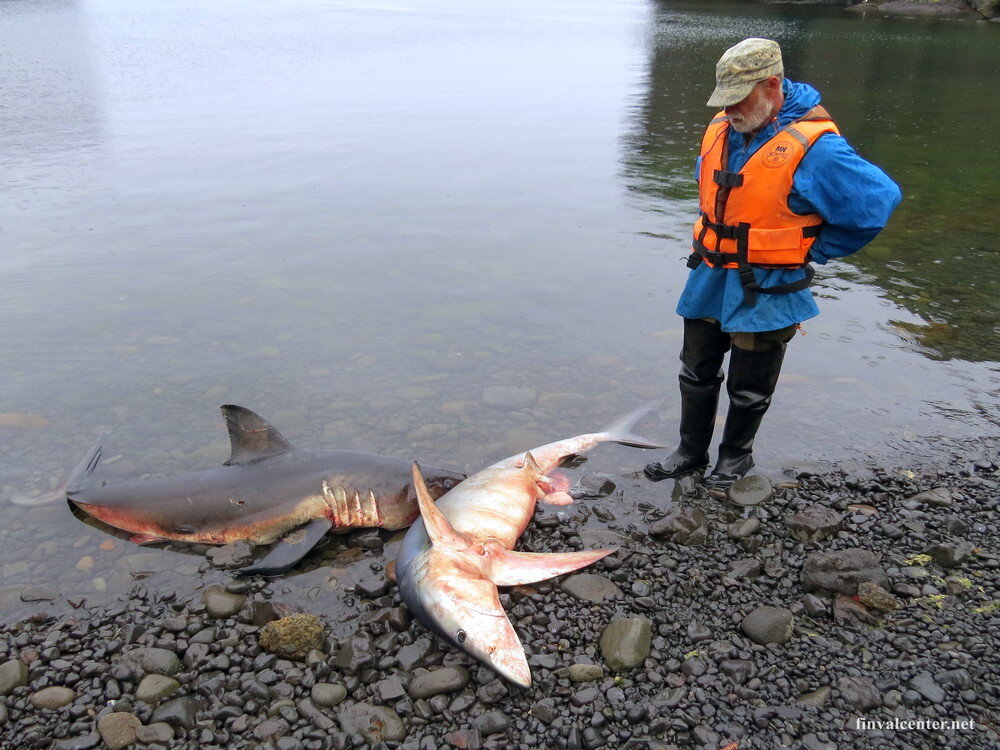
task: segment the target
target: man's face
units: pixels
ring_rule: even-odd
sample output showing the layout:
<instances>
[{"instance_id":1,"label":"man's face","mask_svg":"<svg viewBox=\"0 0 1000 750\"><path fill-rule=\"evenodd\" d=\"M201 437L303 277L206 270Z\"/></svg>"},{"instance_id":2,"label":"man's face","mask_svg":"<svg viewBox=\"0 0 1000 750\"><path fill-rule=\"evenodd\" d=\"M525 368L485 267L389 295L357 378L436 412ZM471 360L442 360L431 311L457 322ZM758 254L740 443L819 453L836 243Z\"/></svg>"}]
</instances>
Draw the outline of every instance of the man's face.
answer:
<instances>
[{"instance_id":1,"label":"man's face","mask_svg":"<svg viewBox=\"0 0 1000 750\"><path fill-rule=\"evenodd\" d=\"M725 112L734 130L740 133L747 133L754 132L760 129L770 120L772 104L767 94L766 81L761 81L755 86L747 97L736 104L725 108Z\"/></svg>"}]
</instances>

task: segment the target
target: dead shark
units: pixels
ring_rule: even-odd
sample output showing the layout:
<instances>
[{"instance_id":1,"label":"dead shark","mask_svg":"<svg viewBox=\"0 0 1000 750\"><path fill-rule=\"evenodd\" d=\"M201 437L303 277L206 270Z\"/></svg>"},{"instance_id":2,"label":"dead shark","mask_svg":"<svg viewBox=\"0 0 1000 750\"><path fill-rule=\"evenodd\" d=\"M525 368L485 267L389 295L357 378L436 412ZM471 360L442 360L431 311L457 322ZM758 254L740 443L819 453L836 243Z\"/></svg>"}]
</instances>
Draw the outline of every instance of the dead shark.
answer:
<instances>
[{"instance_id":1,"label":"dead shark","mask_svg":"<svg viewBox=\"0 0 1000 750\"><path fill-rule=\"evenodd\" d=\"M547 474L566 459L607 441L654 449L657 444L631 433L633 428L653 407L643 407L602 431L561 440L503 460L469 477L434 503L430 485L424 483L420 467L414 463L413 478L422 515L405 535L397 558L396 575L402 598L412 613L432 631L488 665L510 681L522 686L530 686L531 676L522 645L500 602L497 586L512 586L540 581L590 565L616 550L605 549L559 554L520 553L512 550L531 518L538 500L558 505L572 503L569 493Z\"/></svg>"},{"instance_id":2,"label":"dead shark","mask_svg":"<svg viewBox=\"0 0 1000 750\"><path fill-rule=\"evenodd\" d=\"M262 545L279 542L264 558L239 571L243 574L277 575L293 567L328 532L343 532L374 526L396 531L410 525L420 514L412 483L410 462L387 456L347 450L311 451L294 448L270 423L246 407L225 404L222 408L231 441L232 455L221 467L164 478L113 483L99 482L93 475L102 455L102 445L96 445L69 477L66 493L69 500L83 511L109 525L132 533L138 543L167 540L196 543L225 544L244 539ZM429 493L436 498L457 484L466 475L442 469L428 469Z\"/></svg>"}]
</instances>

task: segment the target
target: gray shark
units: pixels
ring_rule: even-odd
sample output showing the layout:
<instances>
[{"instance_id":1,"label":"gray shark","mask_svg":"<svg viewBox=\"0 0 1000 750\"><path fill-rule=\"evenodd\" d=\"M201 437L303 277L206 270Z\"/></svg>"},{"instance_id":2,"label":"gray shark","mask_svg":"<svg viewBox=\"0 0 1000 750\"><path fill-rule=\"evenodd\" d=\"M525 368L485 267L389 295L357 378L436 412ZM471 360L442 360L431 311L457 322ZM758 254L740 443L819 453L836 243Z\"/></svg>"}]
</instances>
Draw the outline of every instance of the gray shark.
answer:
<instances>
[{"instance_id":1,"label":"gray shark","mask_svg":"<svg viewBox=\"0 0 1000 750\"><path fill-rule=\"evenodd\" d=\"M396 530L409 526L420 514L411 476L411 462L387 456L347 450L315 451L297 449L263 418L247 408L225 404L222 408L231 441L232 455L221 467L164 478L111 483L99 481L93 475L103 452L100 443L93 448L67 480L67 498L84 512L116 528L131 532L136 543L170 540L194 543L225 544L244 539L261 546L278 542L264 558L241 570L241 574L277 575L295 566L325 534L374 527ZM466 475L442 469L425 469L431 494L436 498L460 482Z\"/></svg>"}]
</instances>

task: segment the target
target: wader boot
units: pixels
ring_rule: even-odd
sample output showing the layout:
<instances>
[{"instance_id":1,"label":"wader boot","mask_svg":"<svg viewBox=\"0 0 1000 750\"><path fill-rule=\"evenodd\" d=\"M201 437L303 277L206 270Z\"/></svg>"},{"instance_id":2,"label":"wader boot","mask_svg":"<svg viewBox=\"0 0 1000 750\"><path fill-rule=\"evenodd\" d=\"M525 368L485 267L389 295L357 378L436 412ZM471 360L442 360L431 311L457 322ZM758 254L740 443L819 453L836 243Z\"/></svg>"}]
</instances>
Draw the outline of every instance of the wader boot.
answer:
<instances>
[{"instance_id":1,"label":"wader boot","mask_svg":"<svg viewBox=\"0 0 1000 750\"><path fill-rule=\"evenodd\" d=\"M734 346L731 351L727 386L730 404L719 450L718 461L710 475L705 479L704 484L708 489L726 489L736 480L746 475L754 466L752 451L753 442L763 416L769 406L777 382L786 348L783 343L776 348L761 350L746 350Z\"/></svg>"},{"instance_id":2,"label":"wader boot","mask_svg":"<svg viewBox=\"0 0 1000 750\"><path fill-rule=\"evenodd\" d=\"M644 473L649 480L656 481L671 478L709 467L710 459L708 449L712 437L720 391L723 380L722 363L731 342L729 334L722 332L720 324L698 319L684 319L684 339L681 355L682 366L679 378L681 398L680 431L680 444L676 451L664 460L651 462L645 466Z\"/></svg>"}]
</instances>

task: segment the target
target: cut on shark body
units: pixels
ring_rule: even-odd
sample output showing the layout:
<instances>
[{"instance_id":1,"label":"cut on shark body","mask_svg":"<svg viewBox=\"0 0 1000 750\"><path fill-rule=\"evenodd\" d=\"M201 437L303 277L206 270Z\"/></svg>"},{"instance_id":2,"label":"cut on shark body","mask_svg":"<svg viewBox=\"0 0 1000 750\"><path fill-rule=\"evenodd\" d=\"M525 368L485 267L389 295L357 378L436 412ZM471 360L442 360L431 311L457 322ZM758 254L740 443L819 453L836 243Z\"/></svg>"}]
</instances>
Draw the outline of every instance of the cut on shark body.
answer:
<instances>
[{"instance_id":1,"label":"cut on shark body","mask_svg":"<svg viewBox=\"0 0 1000 750\"><path fill-rule=\"evenodd\" d=\"M67 483L67 498L84 512L111 526L131 533L134 542L169 541L222 544L245 539L261 546L277 542L262 559L238 571L242 574L277 575L291 569L329 532L343 532L374 526L396 531L413 523L419 513L408 460L348 450L310 451L295 448L270 423L249 409L233 405L221 406L230 437L232 454L222 467L164 478L106 483L93 476L102 456L102 446L95 446L73 472ZM466 475L442 469L430 469L430 492L435 498L457 484Z\"/></svg>"},{"instance_id":2,"label":"cut on shark body","mask_svg":"<svg viewBox=\"0 0 1000 750\"><path fill-rule=\"evenodd\" d=\"M633 412L602 431L560 440L505 459L473 475L442 496L436 504L417 464L413 464L413 485L416 490L421 516L406 534L397 557L396 576L402 598L414 615L438 636L466 651L515 684L529 686L532 678L523 647L501 604L497 586L521 585L544 580L583 568L614 552L615 548L551 554L515 552L513 547L531 519L538 500L562 506L572 501L560 482L546 476L564 460L606 441L654 449L659 445L632 433L633 428L653 407L647 406Z\"/></svg>"}]
</instances>

